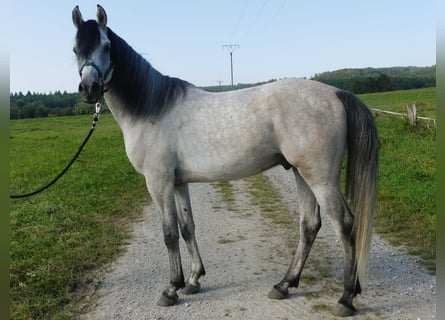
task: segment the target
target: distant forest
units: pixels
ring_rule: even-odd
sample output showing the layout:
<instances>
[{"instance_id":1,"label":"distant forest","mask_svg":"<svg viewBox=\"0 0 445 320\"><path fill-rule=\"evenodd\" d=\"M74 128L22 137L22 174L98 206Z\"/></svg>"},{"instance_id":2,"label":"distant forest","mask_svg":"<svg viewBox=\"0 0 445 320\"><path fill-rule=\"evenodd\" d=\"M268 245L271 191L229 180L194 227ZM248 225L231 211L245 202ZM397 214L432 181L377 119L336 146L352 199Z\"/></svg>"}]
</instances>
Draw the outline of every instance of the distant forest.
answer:
<instances>
[{"instance_id":1,"label":"distant forest","mask_svg":"<svg viewBox=\"0 0 445 320\"><path fill-rule=\"evenodd\" d=\"M346 90L348 90L357 94L378 92L414 89L436 86L436 65L429 67L400 67L378 68L343 69L335 71L316 74L312 79Z\"/></svg>"},{"instance_id":2,"label":"distant forest","mask_svg":"<svg viewBox=\"0 0 445 320\"><path fill-rule=\"evenodd\" d=\"M357 94L366 93L432 87L436 87L436 65L429 67L403 67L381 68L345 69L313 75L311 79L319 81ZM70 93L57 91L49 94L35 93L28 92L24 94L21 92L10 94L10 119L17 119L62 116L89 114L94 113L94 106L86 103L82 102L78 93ZM266 82L262 82L253 84L239 84L235 86L215 86L203 87L204 90L215 92L241 89L275 81L275 78ZM105 105L100 112L108 112Z\"/></svg>"},{"instance_id":3,"label":"distant forest","mask_svg":"<svg viewBox=\"0 0 445 320\"><path fill-rule=\"evenodd\" d=\"M79 94L56 91L55 93L46 94L38 93L32 93L28 91L25 95L22 92L10 94L10 119L38 118L41 117L68 116L72 115L93 114L94 112L94 105L83 103Z\"/></svg>"}]
</instances>

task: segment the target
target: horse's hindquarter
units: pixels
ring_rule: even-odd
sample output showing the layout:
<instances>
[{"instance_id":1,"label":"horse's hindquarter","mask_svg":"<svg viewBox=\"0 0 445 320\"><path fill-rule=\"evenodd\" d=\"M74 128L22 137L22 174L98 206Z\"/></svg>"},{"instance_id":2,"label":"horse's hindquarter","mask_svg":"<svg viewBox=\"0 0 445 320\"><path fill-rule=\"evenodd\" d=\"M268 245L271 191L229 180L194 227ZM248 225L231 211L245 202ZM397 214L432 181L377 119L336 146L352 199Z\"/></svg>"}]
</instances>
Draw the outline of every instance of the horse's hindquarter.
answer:
<instances>
[{"instance_id":1,"label":"horse's hindquarter","mask_svg":"<svg viewBox=\"0 0 445 320\"><path fill-rule=\"evenodd\" d=\"M316 83L313 89L314 82L301 80L281 81L271 84L244 90L215 94L197 90L189 92L183 105L179 105L169 114L170 130L176 131L177 181L185 182L224 180L242 178L262 171L284 161L283 154L295 166L311 152L318 152L324 140L334 138L332 130L336 130L338 120L344 118L342 107L341 114L332 114L332 101L338 102L333 89ZM343 147L335 143L334 148ZM313 91L319 89L319 93Z\"/></svg>"},{"instance_id":2,"label":"horse's hindquarter","mask_svg":"<svg viewBox=\"0 0 445 320\"><path fill-rule=\"evenodd\" d=\"M301 172L307 179L310 175L315 179L312 183L336 183L339 177L346 146L347 125L346 112L342 102L338 98L335 92L339 89L318 82L312 81L299 80L294 82L290 81L283 92L288 98L281 104L285 110L279 113L281 118L276 121L281 124L276 126L276 134L279 138L280 149L287 160Z\"/></svg>"}]
</instances>

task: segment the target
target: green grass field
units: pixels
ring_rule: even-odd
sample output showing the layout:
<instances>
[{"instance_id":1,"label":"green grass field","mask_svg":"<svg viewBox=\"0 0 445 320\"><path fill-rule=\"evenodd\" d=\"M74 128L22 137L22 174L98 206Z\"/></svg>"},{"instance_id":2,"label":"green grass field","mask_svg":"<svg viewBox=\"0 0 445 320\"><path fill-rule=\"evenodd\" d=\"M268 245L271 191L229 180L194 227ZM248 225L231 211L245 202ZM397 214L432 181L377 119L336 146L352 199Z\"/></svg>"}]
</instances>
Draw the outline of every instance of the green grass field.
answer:
<instances>
[{"instance_id":1,"label":"green grass field","mask_svg":"<svg viewBox=\"0 0 445 320\"><path fill-rule=\"evenodd\" d=\"M111 115L103 115L93 136L78 160L68 172L57 184L40 195L20 200L11 200L10 207L10 271L11 319L71 319L70 313L77 310L76 302L83 297L79 292L95 285L94 272L119 254L121 245L129 239L128 224L141 217L141 205L150 201L143 178L136 173L126 157L121 132ZM404 118L382 114L376 114L381 146L377 230L394 243L403 245L412 253L420 256L431 271L435 271L435 172L436 136L435 129L421 124L416 128L410 128ZM92 117L88 116L54 118L10 121L10 177L11 193L29 192L50 180L63 168L83 140L89 129ZM360 96L362 100L370 106L404 113L404 104L415 102L429 112L417 114L435 118L435 88L402 92L393 92Z\"/></svg>"},{"instance_id":2,"label":"green grass field","mask_svg":"<svg viewBox=\"0 0 445 320\"><path fill-rule=\"evenodd\" d=\"M374 113L379 133L380 149L380 158L378 204L378 212L376 220L376 229L395 245L403 245L410 253L421 257L423 262L430 272L435 272L436 244L435 246L436 212L436 131L434 126L427 121L419 120L416 128L409 127L407 118L379 113ZM411 103L416 103L418 107L417 115L436 119L436 88L431 88L423 89L360 95L360 97L368 106L406 114L406 104Z\"/></svg>"},{"instance_id":3,"label":"green grass field","mask_svg":"<svg viewBox=\"0 0 445 320\"><path fill-rule=\"evenodd\" d=\"M61 180L42 194L26 199L11 200L10 215L11 240L10 247L10 271L11 319L64 319L68 311L64 307L77 298L77 289L93 285L91 272L113 259L119 252L119 248L129 236L126 226L141 215L141 205L149 201L143 178L136 173L126 157L120 130L111 115L102 115L97 129L78 160ZM10 177L11 193L22 193L31 191L47 182L60 172L83 140L91 124L91 116L10 121Z\"/></svg>"},{"instance_id":4,"label":"green grass field","mask_svg":"<svg viewBox=\"0 0 445 320\"><path fill-rule=\"evenodd\" d=\"M406 106L410 103L415 103L417 107L417 115L425 117L436 118L436 88L425 88L423 89L407 90L377 93L358 95L369 107L373 107L406 114L407 112Z\"/></svg>"}]
</instances>

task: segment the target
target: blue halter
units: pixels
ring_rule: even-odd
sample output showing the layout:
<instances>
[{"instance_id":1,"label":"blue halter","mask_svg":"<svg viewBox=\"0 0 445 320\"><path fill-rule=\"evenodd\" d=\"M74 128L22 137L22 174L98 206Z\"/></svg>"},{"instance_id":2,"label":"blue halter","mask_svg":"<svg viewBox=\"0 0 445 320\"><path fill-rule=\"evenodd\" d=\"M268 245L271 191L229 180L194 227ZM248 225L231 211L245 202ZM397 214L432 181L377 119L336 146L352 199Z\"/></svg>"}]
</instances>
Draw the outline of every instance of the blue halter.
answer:
<instances>
[{"instance_id":1,"label":"blue halter","mask_svg":"<svg viewBox=\"0 0 445 320\"><path fill-rule=\"evenodd\" d=\"M111 62L110 65L106 72L103 75L102 73L98 66L93 62L91 61L86 61L82 66L79 71L80 76L82 77L82 72L84 68L85 67L90 66L94 68L97 72L99 76L99 80L101 85L107 84L111 79L113 72L114 68Z\"/></svg>"}]
</instances>

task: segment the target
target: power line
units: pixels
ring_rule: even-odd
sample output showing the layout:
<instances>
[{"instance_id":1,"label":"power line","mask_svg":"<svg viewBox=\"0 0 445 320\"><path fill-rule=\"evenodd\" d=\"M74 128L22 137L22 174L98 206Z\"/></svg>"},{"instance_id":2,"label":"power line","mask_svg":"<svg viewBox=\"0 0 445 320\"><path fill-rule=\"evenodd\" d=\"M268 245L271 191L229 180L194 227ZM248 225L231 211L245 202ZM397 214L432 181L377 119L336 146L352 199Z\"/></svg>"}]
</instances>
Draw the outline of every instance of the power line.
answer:
<instances>
[{"instance_id":1,"label":"power line","mask_svg":"<svg viewBox=\"0 0 445 320\"><path fill-rule=\"evenodd\" d=\"M239 48L239 44L225 44L227 45L222 45L222 47L227 49L230 54L231 70L231 84L233 87L233 58L232 58L234 50L237 48Z\"/></svg>"}]
</instances>

